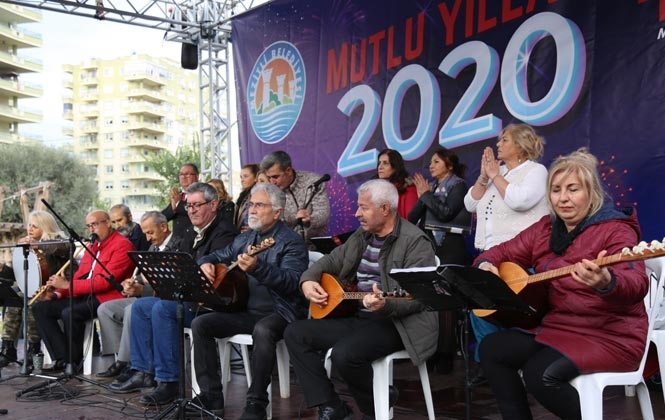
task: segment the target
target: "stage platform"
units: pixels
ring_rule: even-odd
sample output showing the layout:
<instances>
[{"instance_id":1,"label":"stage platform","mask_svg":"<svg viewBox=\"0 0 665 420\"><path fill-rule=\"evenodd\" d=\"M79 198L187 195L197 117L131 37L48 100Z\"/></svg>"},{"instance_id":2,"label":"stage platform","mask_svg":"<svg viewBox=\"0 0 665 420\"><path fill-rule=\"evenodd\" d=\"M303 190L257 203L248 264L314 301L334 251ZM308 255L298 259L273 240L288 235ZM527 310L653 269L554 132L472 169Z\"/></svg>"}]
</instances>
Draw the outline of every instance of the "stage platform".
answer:
<instances>
[{"instance_id":1,"label":"stage platform","mask_svg":"<svg viewBox=\"0 0 665 420\"><path fill-rule=\"evenodd\" d=\"M104 387L110 380L93 384L74 378L54 383L40 393L27 393L20 398L16 398L16 393L42 381L42 377L11 377L19 373L19 367L13 364L2 370L2 381L0 385L0 408L8 409L8 414L0 417L14 420L67 419L89 420L108 419L150 419L160 414L156 409L146 410L138 401L139 393L120 395L112 393ZM429 372L437 420L464 419L465 411L463 384L463 365L461 359L455 361L453 373L445 375ZM394 380L400 392L400 397L394 411L394 419L399 420L413 419L420 420L427 418L421 387L416 368L407 361L395 364ZM300 388L292 372L291 377L291 398L280 399L278 386L273 386L273 418L283 420L303 419L308 420L317 419L317 410L305 408ZM622 387L613 387L605 391L605 419L616 420L641 419L637 397L626 397ZM232 381L228 389L225 418L233 420L240 416L245 402L246 381L239 363L236 359L233 370ZM474 419L500 420L490 389L486 387L480 387L473 393L472 414ZM665 419L665 406L661 392L652 392L651 396L656 419ZM545 420L556 419L533 401L532 408L535 419ZM110 359L95 357L93 367L96 371L103 370ZM346 387L339 381L334 382L346 401L352 401L348 396ZM97 381L94 375L83 378ZM361 415L356 409L357 419Z\"/></svg>"}]
</instances>

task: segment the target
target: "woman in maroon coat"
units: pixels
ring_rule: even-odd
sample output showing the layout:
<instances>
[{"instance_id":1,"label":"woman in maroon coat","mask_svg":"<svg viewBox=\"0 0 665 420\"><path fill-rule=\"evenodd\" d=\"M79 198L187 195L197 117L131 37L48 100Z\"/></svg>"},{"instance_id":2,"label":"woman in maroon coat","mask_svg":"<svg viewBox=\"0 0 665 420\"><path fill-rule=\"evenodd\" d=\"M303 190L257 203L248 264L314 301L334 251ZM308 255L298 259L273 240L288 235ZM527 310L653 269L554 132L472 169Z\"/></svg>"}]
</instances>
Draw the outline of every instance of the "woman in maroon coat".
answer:
<instances>
[{"instance_id":1,"label":"woman in maroon coat","mask_svg":"<svg viewBox=\"0 0 665 420\"><path fill-rule=\"evenodd\" d=\"M635 214L614 209L609 199L606 205L597 172L597 159L583 148L569 155L558 158L551 166L548 177L548 200L553 215L544 217L513 239L490 249L476 259L475 266L498 274L497 266L502 262L509 261L539 273L567 266L574 266L570 275L546 283L548 308L538 327L529 330L515 329L504 330L488 336L480 345L480 362L497 399L503 419L532 419L526 395L528 390L544 407L563 419L580 419L579 395L569 382L578 375L602 371L631 371L638 367L644 350L648 322L643 300L649 288L643 262L622 263L602 268L593 259L620 253L622 248L636 245L640 239L640 230Z\"/></svg>"}]
</instances>

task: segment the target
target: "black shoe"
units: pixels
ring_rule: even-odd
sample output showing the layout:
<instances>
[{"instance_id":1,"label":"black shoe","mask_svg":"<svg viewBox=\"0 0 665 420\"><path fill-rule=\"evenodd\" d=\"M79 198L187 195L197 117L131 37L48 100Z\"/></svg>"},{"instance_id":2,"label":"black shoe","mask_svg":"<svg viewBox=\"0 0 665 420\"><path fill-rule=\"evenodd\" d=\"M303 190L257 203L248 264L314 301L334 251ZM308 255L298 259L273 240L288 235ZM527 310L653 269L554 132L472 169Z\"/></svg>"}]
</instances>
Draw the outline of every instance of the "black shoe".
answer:
<instances>
[{"instance_id":1,"label":"black shoe","mask_svg":"<svg viewBox=\"0 0 665 420\"><path fill-rule=\"evenodd\" d=\"M137 371L132 369L131 368L129 364L127 364L123 369L115 378L113 382L117 385L116 386L121 384L128 380Z\"/></svg>"},{"instance_id":2,"label":"black shoe","mask_svg":"<svg viewBox=\"0 0 665 420\"><path fill-rule=\"evenodd\" d=\"M241 416L238 420L267 420L266 407L261 404L256 402L248 401L243 412Z\"/></svg>"},{"instance_id":3,"label":"black shoe","mask_svg":"<svg viewBox=\"0 0 665 420\"><path fill-rule=\"evenodd\" d=\"M122 383L116 384L115 381L109 387L110 390L116 393L128 393L137 391L143 388L151 388L156 386L153 376L154 375L139 371L135 371L133 375L129 379Z\"/></svg>"},{"instance_id":4,"label":"black shoe","mask_svg":"<svg viewBox=\"0 0 665 420\"><path fill-rule=\"evenodd\" d=\"M13 341L9 340L2 340L2 347L0 351L0 368L4 368L13 362L17 362L17 351Z\"/></svg>"},{"instance_id":5,"label":"black shoe","mask_svg":"<svg viewBox=\"0 0 665 420\"><path fill-rule=\"evenodd\" d=\"M128 365L128 362L119 361L115 361L113 364L108 367L105 371L97 373L95 377L102 378L109 378L118 376Z\"/></svg>"},{"instance_id":6,"label":"black shoe","mask_svg":"<svg viewBox=\"0 0 665 420\"><path fill-rule=\"evenodd\" d=\"M192 399L193 404L197 405L201 408L212 413L217 417L224 418L224 402L223 397L215 398L209 398L204 394L200 394ZM193 407L188 407L187 413L187 418L201 418L201 412Z\"/></svg>"},{"instance_id":7,"label":"black shoe","mask_svg":"<svg viewBox=\"0 0 665 420\"><path fill-rule=\"evenodd\" d=\"M470 388L474 388L482 386L487 384L487 378L486 378L482 369L478 369L475 376L469 380L468 387Z\"/></svg>"},{"instance_id":8,"label":"black shoe","mask_svg":"<svg viewBox=\"0 0 665 420\"><path fill-rule=\"evenodd\" d=\"M66 366L65 362L61 360L55 360L50 366L46 366L42 368L42 372L49 373L55 373L64 371Z\"/></svg>"},{"instance_id":9,"label":"black shoe","mask_svg":"<svg viewBox=\"0 0 665 420\"><path fill-rule=\"evenodd\" d=\"M343 401L336 407L325 405L319 406L319 413L318 420L353 420L353 413L349 406Z\"/></svg>"},{"instance_id":10,"label":"black shoe","mask_svg":"<svg viewBox=\"0 0 665 420\"><path fill-rule=\"evenodd\" d=\"M139 399L139 403L147 405L164 405L169 403L173 401L178 395L178 382L159 382L158 386L154 389L152 393L143 396Z\"/></svg>"}]
</instances>

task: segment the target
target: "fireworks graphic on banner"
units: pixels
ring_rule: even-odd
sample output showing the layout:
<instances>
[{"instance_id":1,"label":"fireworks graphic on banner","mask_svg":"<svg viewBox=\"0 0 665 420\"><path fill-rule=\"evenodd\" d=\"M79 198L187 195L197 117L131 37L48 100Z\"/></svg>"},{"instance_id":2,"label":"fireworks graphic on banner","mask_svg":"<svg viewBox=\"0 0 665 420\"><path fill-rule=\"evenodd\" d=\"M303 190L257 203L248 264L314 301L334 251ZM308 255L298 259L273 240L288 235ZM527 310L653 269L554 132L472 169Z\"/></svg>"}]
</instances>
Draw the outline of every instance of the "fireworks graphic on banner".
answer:
<instances>
[{"instance_id":1,"label":"fireworks graphic on banner","mask_svg":"<svg viewBox=\"0 0 665 420\"><path fill-rule=\"evenodd\" d=\"M328 226L328 232L332 235L336 235L356 229L358 227L358 223L354 216L356 208L356 203L352 201L346 188L346 182L340 182L338 178L333 178L326 186L330 202L331 214Z\"/></svg>"},{"instance_id":2,"label":"fireworks graphic on banner","mask_svg":"<svg viewBox=\"0 0 665 420\"><path fill-rule=\"evenodd\" d=\"M614 205L618 207L632 206L636 208L638 203L630 200L630 196L633 191L633 187L624 185L624 181L628 174L628 169L620 169L616 167L615 159L615 155L611 155L608 160L599 160L599 168L601 180L604 184L606 190L610 195L614 201Z\"/></svg>"}]
</instances>

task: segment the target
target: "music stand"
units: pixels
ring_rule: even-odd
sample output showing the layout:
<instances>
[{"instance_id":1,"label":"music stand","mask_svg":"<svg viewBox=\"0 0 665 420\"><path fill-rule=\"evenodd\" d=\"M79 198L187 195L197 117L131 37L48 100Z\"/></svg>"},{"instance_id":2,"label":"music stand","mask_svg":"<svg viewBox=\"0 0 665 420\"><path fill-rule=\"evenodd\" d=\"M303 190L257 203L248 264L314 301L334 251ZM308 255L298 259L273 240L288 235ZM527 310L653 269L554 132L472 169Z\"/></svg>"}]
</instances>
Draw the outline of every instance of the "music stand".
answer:
<instances>
[{"instance_id":1,"label":"music stand","mask_svg":"<svg viewBox=\"0 0 665 420\"><path fill-rule=\"evenodd\" d=\"M465 396L466 420L471 419L470 358L468 354L468 346L470 331L468 314L471 309L483 309L520 312L532 316L536 314L536 310L515 294L501 278L490 272L476 268L451 264L437 267L422 267L407 269L392 269L390 275L406 290L416 299L432 310L441 310L462 309L464 314L463 331L463 352L465 367Z\"/></svg>"},{"instance_id":2,"label":"music stand","mask_svg":"<svg viewBox=\"0 0 665 420\"><path fill-rule=\"evenodd\" d=\"M186 407L192 407L213 417L217 418L213 413L185 398L184 328L184 302L204 303L210 307L222 306L226 303L224 299L218 295L213 285L206 277L190 254L179 252L160 252L132 251L127 253L134 262L139 271L150 284L159 298L167 300L173 300L177 302L176 316L180 348L179 357L179 397L154 419L162 419L176 410L176 418L186 419Z\"/></svg>"}]
</instances>

